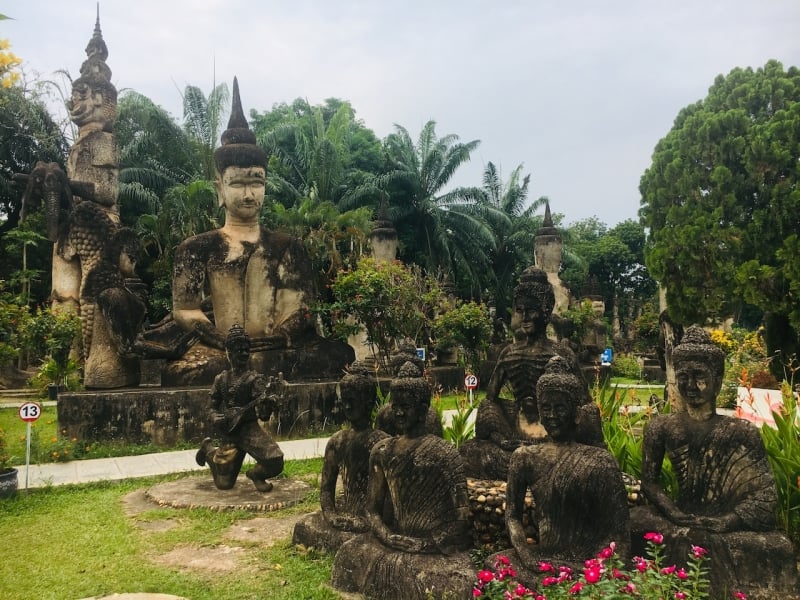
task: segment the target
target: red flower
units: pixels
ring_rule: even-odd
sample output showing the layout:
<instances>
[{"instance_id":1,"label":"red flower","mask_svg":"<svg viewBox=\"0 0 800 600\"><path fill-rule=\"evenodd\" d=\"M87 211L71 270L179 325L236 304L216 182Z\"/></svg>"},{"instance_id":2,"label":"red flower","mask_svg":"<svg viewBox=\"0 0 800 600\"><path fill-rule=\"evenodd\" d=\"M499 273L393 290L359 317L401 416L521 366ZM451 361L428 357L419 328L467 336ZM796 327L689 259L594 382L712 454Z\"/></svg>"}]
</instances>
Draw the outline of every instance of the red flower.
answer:
<instances>
[{"instance_id":1,"label":"red flower","mask_svg":"<svg viewBox=\"0 0 800 600\"><path fill-rule=\"evenodd\" d=\"M676 600L685 600L687 597L686 593L681 591L677 591L674 596Z\"/></svg>"},{"instance_id":2,"label":"red flower","mask_svg":"<svg viewBox=\"0 0 800 600\"><path fill-rule=\"evenodd\" d=\"M703 557L707 554L707 550L701 547L694 545L691 546L693 556L695 559L699 559Z\"/></svg>"},{"instance_id":3,"label":"red flower","mask_svg":"<svg viewBox=\"0 0 800 600\"><path fill-rule=\"evenodd\" d=\"M659 545L663 543L663 536L661 533L653 532L649 532L644 535L644 539L653 543Z\"/></svg>"},{"instance_id":4,"label":"red flower","mask_svg":"<svg viewBox=\"0 0 800 600\"><path fill-rule=\"evenodd\" d=\"M478 572L477 577L480 582L486 584L494 579L494 572L487 570L482 570Z\"/></svg>"},{"instance_id":5,"label":"red flower","mask_svg":"<svg viewBox=\"0 0 800 600\"><path fill-rule=\"evenodd\" d=\"M479 588L475 587L472 591L472 595L474 598L482 596L483 594L481 590Z\"/></svg>"},{"instance_id":6,"label":"red flower","mask_svg":"<svg viewBox=\"0 0 800 600\"><path fill-rule=\"evenodd\" d=\"M662 568L661 570L661 574L666 575L673 574L676 570L676 565L672 565L672 566Z\"/></svg>"},{"instance_id":7,"label":"red flower","mask_svg":"<svg viewBox=\"0 0 800 600\"><path fill-rule=\"evenodd\" d=\"M733 592L733 597L737 600L747 600L747 597L745 593L736 591L738 592Z\"/></svg>"},{"instance_id":8,"label":"red flower","mask_svg":"<svg viewBox=\"0 0 800 600\"><path fill-rule=\"evenodd\" d=\"M553 577L554 576L549 576L542 579L542 586L546 587L559 583L559 578Z\"/></svg>"},{"instance_id":9,"label":"red flower","mask_svg":"<svg viewBox=\"0 0 800 600\"><path fill-rule=\"evenodd\" d=\"M634 560L636 569L641 573L645 572L649 566L648 561L642 557L637 556L632 560Z\"/></svg>"},{"instance_id":10,"label":"red flower","mask_svg":"<svg viewBox=\"0 0 800 600\"><path fill-rule=\"evenodd\" d=\"M684 568L679 568L675 573L676 577L681 580L686 580L688 576Z\"/></svg>"},{"instance_id":11,"label":"red flower","mask_svg":"<svg viewBox=\"0 0 800 600\"><path fill-rule=\"evenodd\" d=\"M548 562L540 561L538 564L539 571L542 572L555 572L555 568L552 564Z\"/></svg>"},{"instance_id":12,"label":"red flower","mask_svg":"<svg viewBox=\"0 0 800 600\"><path fill-rule=\"evenodd\" d=\"M577 582L570 588L569 593L572 594L576 594L580 593L581 589L582 589L583 585L581 582Z\"/></svg>"},{"instance_id":13,"label":"red flower","mask_svg":"<svg viewBox=\"0 0 800 600\"><path fill-rule=\"evenodd\" d=\"M531 592L528 588L521 584L518 584L515 589L514 592L517 596L522 597L526 595L526 594L530 594Z\"/></svg>"},{"instance_id":14,"label":"red flower","mask_svg":"<svg viewBox=\"0 0 800 600\"><path fill-rule=\"evenodd\" d=\"M506 566L510 565L510 561L507 556L501 555L499 555L495 564L496 567L502 565Z\"/></svg>"},{"instance_id":15,"label":"red flower","mask_svg":"<svg viewBox=\"0 0 800 600\"><path fill-rule=\"evenodd\" d=\"M599 566L595 566L584 569L584 577L587 583L592 584L596 583L600 580L602 571Z\"/></svg>"},{"instance_id":16,"label":"red flower","mask_svg":"<svg viewBox=\"0 0 800 600\"><path fill-rule=\"evenodd\" d=\"M603 549L596 557L602 559L607 559L611 557L615 552L616 543L612 541L609 546Z\"/></svg>"}]
</instances>

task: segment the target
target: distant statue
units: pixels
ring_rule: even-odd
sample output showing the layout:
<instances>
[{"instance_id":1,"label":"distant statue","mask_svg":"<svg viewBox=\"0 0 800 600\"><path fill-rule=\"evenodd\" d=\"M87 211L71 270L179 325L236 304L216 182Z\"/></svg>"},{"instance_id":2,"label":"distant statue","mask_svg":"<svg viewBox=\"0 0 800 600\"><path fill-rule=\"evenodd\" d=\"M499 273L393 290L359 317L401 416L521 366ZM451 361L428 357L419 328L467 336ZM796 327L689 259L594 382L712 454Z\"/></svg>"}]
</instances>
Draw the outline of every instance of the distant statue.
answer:
<instances>
[{"instance_id":1,"label":"distant statue","mask_svg":"<svg viewBox=\"0 0 800 600\"><path fill-rule=\"evenodd\" d=\"M536 385L540 418L548 436L544 443L521 447L512 454L508 476L506 521L509 537L519 559L511 561L520 571L522 580L529 585L540 575L538 566L539 560L581 569L585 559L594 557L612 542L616 543L616 553L625 558L629 551L629 518L626 491L618 464L610 452L604 448L582 444L576 441L579 401L583 391L583 382L574 375L568 362L563 357L553 356ZM528 490L532 493L535 519L536 539L530 541L523 525L523 516L526 512L525 497Z\"/></svg>"},{"instance_id":2,"label":"distant statue","mask_svg":"<svg viewBox=\"0 0 800 600\"><path fill-rule=\"evenodd\" d=\"M407 361L412 364L423 374L425 370L425 363L416 353L416 347L409 339L400 343L398 350L389 357L389 368L392 375L396 377L400 369ZM390 402L378 409L375 420L375 428L384 432L391 436L399 435L400 431L394 420L394 414ZM435 407L430 406L425 417L425 432L443 438L443 427L441 419Z\"/></svg>"},{"instance_id":3,"label":"distant statue","mask_svg":"<svg viewBox=\"0 0 800 600\"><path fill-rule=\"evenodd\" d=\"M340 381L341 405L347 422L350 426L335 433L326 444L320 487L321 512L316 512L298 521L293 532L293 543L320 548L334 553L342 543L358 533L367 531L366 501L369 471L369 456L374 445L387 436L371 426L371 412L377 401L377 380L373 369L360 362L355 362ZM337 495L337 483L341 478L341 487Z\"/></svg>"},{"instance_id":4,"label":"distant statue","mask_svg":"<svg viewBox=\"0 0 800 600\"><path fill-rule=\"evenodd\" d=\"M378 598L411 600L427 598L426 590L431 590L437 598L447 592L458 598L469 595L474 577L467 552L471 542L469 509L466 481L460 457L452 445L438 437L425 433L424 421L431 399L431 387L411 363L406 363L391 384L392 407L401 435L382 440L373 447L369 460L370 476L366 507L369 532L344 543L335 555L331 582L339 590L362 593L368 599Z\"/></svg>"},{"instance_id":5,"label":"distant statue","mask_svg":"<svg viewBox=\"0 0 800 600\"><path fill-rule=\"evenodd\" d=\"M663 532L670 561L683 562L692 544L703 547L709 554L711 587L719 598L728 598L733 590L747 592L750 598L788 597L784 593L797 593L796 559L790 541L776 530L775 520L777 499L775 483L760 434L755 426L745 421L717 414L716 399L722 385L725 356L702 328L692 325L672 351L678 393L685 410L653 417L644 432L641 490L651 505L632 509L632 524L634 544L647 531ZM671 499L659 483L664 457L669 458L678 483L677 499Z\"/></svg>"},{"instance_id":6,"label":"distant statue","mask_svg":"<svg viewBox=\"0 0 800 600\"><path fill-rule=\"evenodd\" d=\"M522 274L514 293L512 323L515 341L501 351L494 371L487 387L487 395L478 407L475 428L475 439L461 445L460 450L467 466L467 475L478 478L505 480L511 452L520 446L541 441L547 434L539 419L536 384L550 358L559 354L566 359L575 377L585 383L580 390L576 441L605 448L599 409L591 400L588 387L570 349L549 339L546 330L555 303L553 289L544 271L530 266ZM504 399L499 395L507 384L515 395L513 400Z\"/></svg>"},{"instance_id":7,"label":"distant statue","mask_svg":"<svg viewBox=\"0 0 800 600\"><path fill-rule=\"evenodd\" d=\"M354 352L346 344L325 340L317 336L309 308L314 299L313 276L310 259L301 241L287 234L268 230L260 226L258 219L265 192L266 174L266 157L248 126L241 104L238 82L234 78L230 121L214 154L217 177L216 181L219 203L225 210L225 224L221 228L198 235L183 242L176 250L173 283L173 318L184 331L195 333L199 341L185 361L168 366L167 383L199 383L212 377L224 367L223 345L226 331L235 323L240 323L252 340L253 366L259 372L271 374L281 371L290 379L339 377L343 367L354 360ZM211 316L202 305L208 296L211 300Z\"/></svg>"},{"instance_id":8,"label":"distant statue","mask_svg":"<svg viewBox=\"0 0 800 600\"><path fill-rule=\"evenodd\" d=\"M231 368L222 372L215 378L211 391L211 422L220 445L214 446L211 438L205 438L196 455L196 461L200 466L209 465L217 489L228 490L234 486L246 455L250 455L257 463L246 474L259 492L270 492L274 486L268 479L276 477L282 472L284 463L283 452L267 431L259 423L259 419L267 422L283 391L283 380L273 381L249 368L251 341L241 325L233 324L224 343Z\"/></svg>"},{"instance_id":9,"label":"distant statue","mask_svg":"<svg viewBox=\"0 0 800 600\"><path fill-rule=\"evenodd\" d=\"M93 305L93 311L84 310L84 347L89 349L86 353L84 384L87 388L99 388L104 389L138 385L140 376L140 359L133 347L145 318L147 310L146 290L134 271L140 248L140 242L134 231L127 228L121 228L116 231L103 250L102 259L94 269L88 273L82 296L82 307Z\"/></svg>"}]
</instances>

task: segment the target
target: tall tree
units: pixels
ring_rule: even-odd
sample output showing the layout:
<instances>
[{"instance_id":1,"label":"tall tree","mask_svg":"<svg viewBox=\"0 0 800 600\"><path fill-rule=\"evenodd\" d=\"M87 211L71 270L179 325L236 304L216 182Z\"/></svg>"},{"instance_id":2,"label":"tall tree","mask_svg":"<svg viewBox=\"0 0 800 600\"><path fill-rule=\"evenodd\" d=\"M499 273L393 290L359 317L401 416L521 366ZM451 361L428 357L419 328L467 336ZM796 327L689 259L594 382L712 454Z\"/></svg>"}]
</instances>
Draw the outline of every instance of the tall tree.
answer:
<instances>
[{"instance_id":1,"label":"tall tree","mask_svg":"<svg viewBox=\"0 0 800 600\"><path fill-rule=\"evenodd\" d=\"M522 175L522 165L517 166L510 174L507 181L503 182L500 170L490 161L484 169L482 191L478 202L486 208L483 216L492 233L493 243L488 251L492 267L492 278L489 288L494 299L498 317L509 320L513 288L522 270L533 263L533 245L536 232L542 221L534 213L545 204L546 198L542 197L529 204L527 199L530 174Z\"/></svg>"},{"instance_id":2,"label":"tall tree","mask_svg":"<svg viewBox=\"0 0 800 600\"><path fill-rule=\"evenodd\" d=\"M228 105L230 98L229 90L225 82L215 86L207 96L197 86L187 85L182 96L183 100L184 121L183 126L194 148L195 153L201 158L202 170L202 178L213 181L215 171L213 153L228 117Z\"/></svg>"},{"instance_id":3,"label":"tall tree","mask_svg":"<svg viewBox=\"0 0 800 600\"><path fill-rule=\"evenodd\" d=\"M494 244L491 230L482 216L484 212L476 201L481 195L480 188L472 187L444 191L458 168L468 161L472 152L480 144L479 139L463 143L455 133L438 137L435 130L436 124L432 119L424 125L415 144L406 128L395 124L395 132L389 135L383 144L389 164L388 172L371 180L372 185L388 194L390 206L390 214L398 231L401 257L404 261L419 264L432 273L452 274L453 280L465 294L476 296L481 293L480 283L482 275L492 268L488 251Z\"/></svg>"},{"instance_id":4,"label":"tall tree","mask_svg":"<svg viewBox=\"0 0 800 600\"><path fill-rule=\"evenodd\" d=\"M641 222L651 230L646 254L649 271L665 286L671 317L686 323L736 316L747 303L764 310L769 351L782 351L781 361L798 351L800 288L795 267L800 195L798 184L800 157L800 70L793 66L786 70L774 59L758 70L736 68L726 76L718 75L706 98L681 110L671 131L656 146L652 164L641 178L642 207L640 211Z\"/></svg>"}]
</instances>

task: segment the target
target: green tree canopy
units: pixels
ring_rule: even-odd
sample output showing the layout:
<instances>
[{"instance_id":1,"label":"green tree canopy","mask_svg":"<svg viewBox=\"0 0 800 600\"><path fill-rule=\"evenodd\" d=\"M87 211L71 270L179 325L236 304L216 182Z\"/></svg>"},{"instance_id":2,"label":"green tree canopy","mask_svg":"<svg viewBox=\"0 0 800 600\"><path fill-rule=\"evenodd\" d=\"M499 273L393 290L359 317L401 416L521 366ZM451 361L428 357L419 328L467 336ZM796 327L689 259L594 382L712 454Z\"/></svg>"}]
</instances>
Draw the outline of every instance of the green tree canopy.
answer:
<instances>
[{"instance_id":1,"label":"green tree canopy","mask_svg":"<svg viewBox=\"0 0 800 600\"><path fill-rule=\"evenodd\" d=\"M800 155L800 70L793 66L786 70L774 59L758 70L737 68L725 76L718 76L704 99L681 110L670 132L656 146L652 164L641 177L641 221L650 231L646 253L647 264L653 276L666 287L671 316L685 323L737 316L748 303L764 311L772 351L779 349L789 353L796 348L800 319L796 251L800 209L798 170Z\"/></svg>"}]
</instances>

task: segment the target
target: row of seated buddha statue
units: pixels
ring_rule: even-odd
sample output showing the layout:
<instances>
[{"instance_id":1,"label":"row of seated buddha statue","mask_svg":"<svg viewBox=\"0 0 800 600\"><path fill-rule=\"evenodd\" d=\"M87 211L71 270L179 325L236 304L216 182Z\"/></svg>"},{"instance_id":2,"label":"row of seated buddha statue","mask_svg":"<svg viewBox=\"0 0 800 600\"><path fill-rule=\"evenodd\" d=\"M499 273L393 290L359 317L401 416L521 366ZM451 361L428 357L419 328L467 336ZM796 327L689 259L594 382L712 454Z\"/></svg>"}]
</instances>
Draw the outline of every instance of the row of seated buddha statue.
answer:
<instances>
[{"instance_id":1,"label":"row of seated buddha statue","mask_svg":"<svg viewBox=\"0 0 800 600\"><path fill-rule=\"evenodd\" d=\"M321 483L321 511L299 521L294 531L293 542L334 552L332 586L370 598L471 597L476 571L467 551L475 545L466 477L499 479L507 483L505 520L511 547L501 552L511 559L523 584L537 588L540 560L577 569L613 543L623 560L644 552L644 533L659 532L664 536L667 560L684 567L692 544L708 549L711 598L729 598L732 590L745 592L751 600L799 597L796 561L791 542L776 527L777 489L759 433L751 424L715 412L724 372L724 356L701 327L690 327L672 354L685 411L653 416L644 432L641 488L647 503L630 509L620 467L603 442L601 418L569 351L543 338L551 305L546 282L535 269L527 270L516 291L515 313L521 334L501 355L488 392L477 413L478 439L457 449L428 428L431 388L416 366L406 362L390 385L393 435L371 427L369 414L376 402L376 384L372 371L356 363L341 381L341 402L350 426L333 435L326 448ZM663 462L670 459L678 484L677 498L670 498L660 484ZM533 537L526 521L526 495L533 499ZM501 399L499 392L508 380L516 400Z\"/></svg>"}]
</instances>

